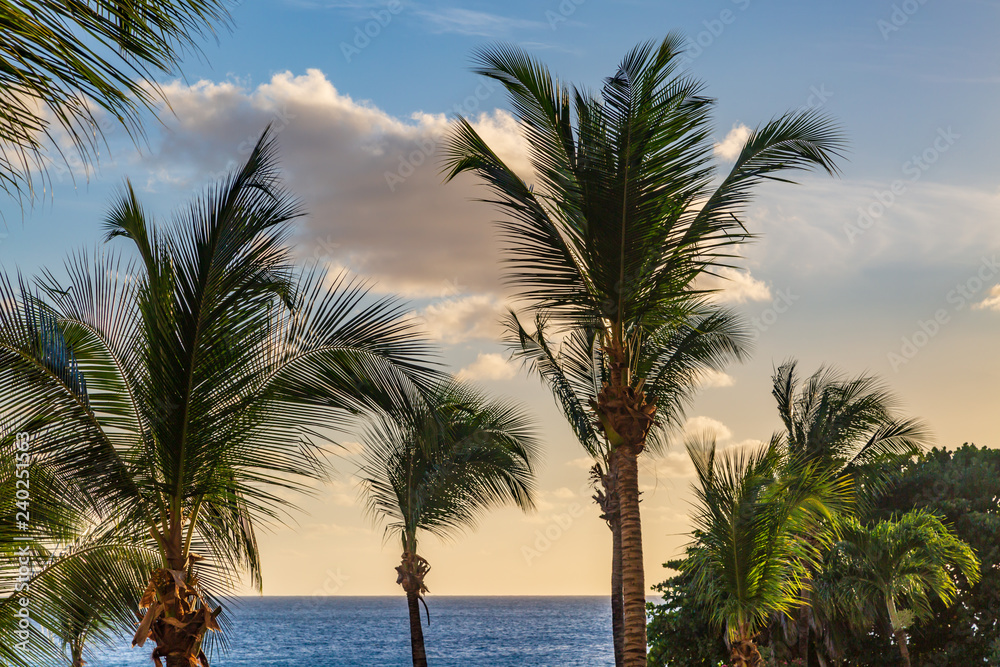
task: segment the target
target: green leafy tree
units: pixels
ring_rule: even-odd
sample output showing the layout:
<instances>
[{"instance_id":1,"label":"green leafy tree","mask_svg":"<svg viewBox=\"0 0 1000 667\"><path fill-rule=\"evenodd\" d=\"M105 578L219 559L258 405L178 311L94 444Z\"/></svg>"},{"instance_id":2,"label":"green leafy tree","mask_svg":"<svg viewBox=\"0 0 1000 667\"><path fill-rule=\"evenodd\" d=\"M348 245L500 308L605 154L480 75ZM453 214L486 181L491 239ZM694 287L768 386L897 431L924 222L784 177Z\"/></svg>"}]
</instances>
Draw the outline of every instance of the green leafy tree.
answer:
<instances>
[{"instance_id":1,"label":"green leafy tree","mask_svg":"<svg viewBox=\"0 0 1000 667\"><path fill-rule=\"evenodd\" d=\"M691 573L687 571L684 559L666 562L664 567L677 571L676 575L652 588L662 595L662 603L648 603L649 621L648 625L649 643L648 663L650 667L716 667L728 658L726 646L712 621L712 609L698 598Z\"/></svg>"},{"instance_id":2,"label":"green leafy tree","mask_svg":"<svg viewBox=\"0 0 1000 667\"><path fill-rule=\"evenodd\" d=\"M962 541L935 515L918 509L892 519L865 526L854 518L843 523L841 540L835 547L834 566L838 574L836 586L840 605L854 624L865 630L876 622L883 611L888 615L889 627L895 639L905 667L912 666L906 629L912 618L924 618L932 614L931 599L936 598L948 606L954 601L958 592L956 578L960 575L972 585L979 580L979 562L971 547Z\"/></svg>"},{"instance_id":3,"label":"green leafy tree","mask_svg":"<svg viewBox=\"0 0 1000 667\"><path fill-rule=\"evenodd\" d=\"M111 525L128 541L156 553L158 566L135 596L145 613L133 642L155 641L154 659L165 658L167 667L208 665L202 646L207 630L219 628L213 596L228 591L244 573L259 589L262 576L256 532L260 524L282 519L291 507L278 492L309 492L311 482L327 476L318 426L336 427L360 412L397 408L435 376L426 364L429 350L393 299L372 300L358 283L297 270L286 240L301 209L279 181L273 141L266 131L243 165L201 197L170 228L153 225L129 186L107 218L108 237L129 240L139 260L131 264L112 253L76 257L67 264L68 284L60 285L50 273L34 288L15 290L5 278L0 288L0 413L12 421L12 430L33 435L35 460L54 478L71 481L65 489L78 491L102 526ZM29 653L21 657L36 666L42 659ZM73 505L73 495L57 500Z\"/></svg>"},{"instance_id":4,"label":"green leafy tree","mask_svg":"<svg viewBox=\"0 0 1000 667\"><path fill-rule=\"evenodd\" d=\"M428 590L424 580L431 567L418 551L418 538L425 533L447 538L472 527L484 512L508 503L527 511L534 506L534 471L538 448L530 419L513 404L490 398L468 386L449 381L427 392L426 405L414 402L414 408L375 420L364 437L364 460L361 468L362 492L369 515L384 526L387 538L396 538L402 548L401 564L397 568L397 580L407 595L413 667L426 667L427 663L419 605Z\"/></svg>"},{"instance_id":5,"label":"green leafy tree","mask_svg":"<svg viewBox=\"0 0 1000 667\"><path fill-rule=\"evenodd\" d=\"M955 603L946 606L938 599L931 599L932 616L917 620L909 629L910 648L915 660L936 664L963 665L1000 663L1000 658L990 654L1000 646L1000 451L965 443L961 448L950 450L936 448L903 463L890 487L866 514L866 520L887 520L915 509L931 512L941 517L958 538L972 547L981 563L981 579L974 587L964 578L958 578ZM854 638L854 646L862 650L866 643L862 638ZM851 659L858 660L857 652L852 649Z\"/></svg>"},{"instance_id":6,"label":"green leafy tree","mask_svg":"<svg viewBox=\"0 0 1000 667\"><path fill-rule=\"evenodd\" d=\"M690 574L699 600L709 608L713 626L723 628L730 655L729 667L759 667L764 664L755 639L774 615L790 613L804 602L803 594L809 569L816 566L834 535L829 529L831 518L851 508L853 491L850 479L822 464L789 456L777 436L767 445L754 449L717 453L713 439L690 441L687 446L697 475L694 541L683 571ZM813 540L800 539L805 533L815 536Z\"/></svg>"},{"instance_id":7,"label":"green leafy tree","mask_svg":"<svg viewBox=\"0 0 1000 667\"><path fill-rule=\"evenodd\" d=\"M100 108L113 123L123 126L134 139L142 135L140 115L163 96L154 79L156 74L172 72L186 52L197 51L197 38L213 32L216 25L228 26L230 0L76 0L72 2L49 0L10 0L0 11L0 129L0 188L9 193L32 192L32 173L46 166L46 141L54 147L53 124L62 129L85 162L97 153L105 127L96 112Z\"/></svg>"},{"instance_id":8,"label":"green leafy tree","mask_svg":"<svg viewBox=\"0 0 1000 667\"><path fill-rule=\"evenodd\" d=\"M885 488L886 474L885 462L896 457L920 453L927 445L930 433L920 420L903 418L896 413L897 400L877 377L865 375L848 377L833 369L822 367L809 377L802 380L797 371L797 363L793 360L780 365L772 379L772 390L784 428L783 439L790 455L797 460L809 460L852 476L863 502L869 501ZM783 615L778 618L784 635L793 637L791 657L807 662L810 656L811 635L816 634L823 644L830 644L832 629L817 621L813 604L804 604L797 610L793 632L788 626L787 617Z\"/></svg>"},{"instance_id":9,"label":"green leafy tree","mask_svg":"<svg viewBox=\"0 0 1000 667\"><path fill-rule=\"evenodd\" d=\"M492 150L467 120L460 118L445 153L449 178L474 171L490 186L494 203L505 214L501 227L508 255L507 279L526 306L549 317L557 328L595 330L608 371L593 407L611 449L610 465L620 503L626 667L646 667L645 583L638 485L638 458L644 449L658 409L644 388L648 380L639 367L643 342L665 326L683 324L695 278L731 259L738 245L750 238L740 220L755 186L767 180L783 180L782 171L818 168L831 172L844 142L833 124L813 111L780 116L752 131L730 171L716 182L712 162L714 145L710 124L711 99L704 96L702 84L680 72L683 39L673 34L658 44L641 44L626 55L614 76L607 79L599 94L557 82L545 66L514 46L499 46L479 51L475 71L504 85L529 147L533 181L530 185Z\"/></svg>"}]
</instances>

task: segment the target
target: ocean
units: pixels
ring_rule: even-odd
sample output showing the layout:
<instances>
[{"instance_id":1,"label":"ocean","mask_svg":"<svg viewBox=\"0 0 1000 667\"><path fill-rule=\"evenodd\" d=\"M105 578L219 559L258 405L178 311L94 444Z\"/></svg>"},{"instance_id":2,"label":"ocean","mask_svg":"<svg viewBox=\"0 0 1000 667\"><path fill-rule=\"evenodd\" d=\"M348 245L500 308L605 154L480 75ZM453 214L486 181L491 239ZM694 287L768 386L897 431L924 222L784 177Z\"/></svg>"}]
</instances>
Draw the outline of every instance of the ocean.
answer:
<instances>
[{"instance_id":1,"label":"ocean","mask_svg":"<svg viewBox=\"0 0 1000 667\"><path fill-rule=\"evenodd\" d=\"M606 597L465 597L427 596L431 623L424 628L429 667L602 667L614 664L610 620L610 603ZM264 597L236 599L230 611L232 624L227 649L216 649L211 657L213 667L401 667L411 666L406 601L403 595L395 597ZM88 659L88 667L150 667L151 644L130 649L128 638L120 648L95 651Z\"/></svg>"}]
</instances>

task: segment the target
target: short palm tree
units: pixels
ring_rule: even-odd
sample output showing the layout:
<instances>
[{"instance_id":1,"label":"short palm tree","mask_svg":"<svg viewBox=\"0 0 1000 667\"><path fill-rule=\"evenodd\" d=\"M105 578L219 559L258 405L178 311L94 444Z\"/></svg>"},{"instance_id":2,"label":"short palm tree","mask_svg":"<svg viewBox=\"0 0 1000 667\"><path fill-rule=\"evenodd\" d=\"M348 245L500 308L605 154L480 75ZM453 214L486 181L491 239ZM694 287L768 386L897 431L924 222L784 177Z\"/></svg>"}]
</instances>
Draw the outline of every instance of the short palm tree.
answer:
<instances>
[{"instance_id":1,"label":"short palm tree","mask_svg":"<svg viewBox=\"0 0 1000 667\"><path fill-rule=\"evenodd\" d=\"M913 510L893 520L881 521L866 527L854 518L843 525L841 541L835 547L832 566L838 574L836 588L839 605L862 631L868 631L881 610L888 614L889 624L906 667L911 665L906 627L901 615L901 606L917 619L926 617L931 613L930 600L933 595L946 605L951 604L957 593L955 577L961 575L973 586L979 579L979 561L971 547L956 536L936 515L920 510Z\"/></svg>"},{"instance_id":2,"label":"short palm tree","mask_svg":"<svg viewBox=\"0 0 1000 667\"><path fill-rule=\"evenodd\" d=\"M158 554L145 591L134 592L145 614L133 642L155 641L154 659L165 659L168 667L208 665L202 646L207 631L219 627L213 596L225 592L243 572L260 588L262 577L256 534L259 524L281 519L291 507L277 492L308 491L310 482L327 475L319 426L337 426L357 413L400 406L435 375L426 364L429 350L393 299L369 300L362 285L296 269L285 241L301 208L279 182L274 142L266 131L243 165L191 205L171 228L154 227L129 186L107 219L108 237L129 239L139 261L134 264L102 252L93 260L80 256L68 263L69 284L61 285L49 274L37 288L14 289L4 280L0 304L0 412L34 437L34 455L57 477L71 480L97 517Z\"/></svg>"},{"instance_id":3,"label":"short palm tree","mask_svg":"<svg viewBox=\"0 0 1000 667\"><path fill-rule=\"evenodd\" d=\"M752 131L732 168L716 183L710 123L711 100L703 95L703 84L680 73L683 39L671 34L661 44L641 44L624 57L615 75L607 79L600 94L558 83L544 66L516 47L499 46L478 52L476 71L504 85L529 147L534 183L529 184L498 157L467 120L460 119L445 153L449 179L467 171L476 173L491 187L494 202L506 216L500 226L508 255L507 278L526 307L545 313L557 328L595 330L609 370L593 407L611 447L611 471L616 480L621 516L626 666L646 667L646 614L637 464L655 419L656 405L643 389L647 379L638 367L643 341L665 326L683 324L694 279L731 259L738 245L751 238L739 219L749 201L753 187L766 180L782 180L778 172L816 168L834 172L834 160L844 145L840 134L828 120L814 112L786 114Z\"/></svg>"},{"instance_id":4,"label":"short palm tree","mask_svg":"<svg viewBox=\"0 0 1000 667\"><path fill-rule=\"evenodd\" d=\"M384 525L387 539L398 539L402 551L397 580L407 595L413 667L427 666L419 604L427 590L425 578L431 567L418 551L418 538L425 533L447 538L473 526L482 513L507 503L525 510L533 507L534 471L537 449L532 421L513 404L490 398L464 384L446 382L427 393L425 406L413 401L414 408L375 420L365 435L361 490L369 514L376 522Z\"/></svg>"},{"instance_id":5,"label":"short palm tree","mask_svg":"<svg viewBox=\"0 0 1000 667\"><path fill-rule=\"evenodd\" d=\"M875 376L847 377L834 369L822 367L803 381L797 374L797 361L791 360L780 365L772 377L772 390L784 428L784 441L791 455L838 469L853 476L863 503L883 488L879 464L891 457L914 454L924 450L930 442L929 430L921 420L898 416L896 409L898 401ZM813 614L813 605L805 604L796 612L794 656L807 662L812 632L826 633Z\"/></svg>"},{"instance_id":6,"label":"short palm tree","mask_svg":"<svg viewBox=\"0 0 1000 667\"><path fill-rule=\"evenodd\" d=\"M826 466L788 456L778 436L765 446L754 449L718 453L711 435L689 441L688 450L697 475L694 541L683 569L692 575L698 597L710 608L714 622L723 628L731 656L730 667L760 667L764 664L754 639L774 614L789 614L805 601L802 594L809 566L817 564L822 554L821 546L830 543L834 534L828 530L830 519L850 506L852 497L851 480ZM813 534L813 541L799 539L802 534Z\"/></svg>"},{"instance_id":7,"label":"short palm tree","mask_svg":"<svg viewBox=\"0 0 1000 667\"><path fill-rule=\"evenodd\" d=\"M52 122L61 127L84 160L98 153L105 124L98 121L97 108L135 137L141 134L140 114L163 96L154 82L158 73L172 73L186 52L197 49L197 38L229 24L229 0L167 0L155 2L131 0L85 0L70 3L56 0L16 0L4 3L0 35L0 136L0 189L17 194L32 190L32 172L47 165L45 139L52 139ZM58 144L52 140L51 150L58 150Z\"/></svg>"},{"instance_id":8,"label":"short palm tree","mask_svg":"<svg viewBox=\"0 0 1000 667\"><path fill-rule=\"evenodd\" d=\"M610 472L611 448L603 432L594 421L590 407L596 400L608 371L595 330L573 329L557 347L548 339L545 317L538 315L532 333L526 330L512 311L506 320L507 342L514 355L549 386L582 447L593 460L592 476L599 485L595 498L612 533L611 609L616 666L624 662L624 627L620 514L615 481ZM653 445L665 445L667 436L682 422L685 408L706 372L721 370L727 362L742 359L750 340L734 314L693 296L689 321L682 326L668 325L647 339L640 352L639 366L647 380L644 387L647 394L655 399L658 409L648 438Z\"/></svg>"}]
</instances>

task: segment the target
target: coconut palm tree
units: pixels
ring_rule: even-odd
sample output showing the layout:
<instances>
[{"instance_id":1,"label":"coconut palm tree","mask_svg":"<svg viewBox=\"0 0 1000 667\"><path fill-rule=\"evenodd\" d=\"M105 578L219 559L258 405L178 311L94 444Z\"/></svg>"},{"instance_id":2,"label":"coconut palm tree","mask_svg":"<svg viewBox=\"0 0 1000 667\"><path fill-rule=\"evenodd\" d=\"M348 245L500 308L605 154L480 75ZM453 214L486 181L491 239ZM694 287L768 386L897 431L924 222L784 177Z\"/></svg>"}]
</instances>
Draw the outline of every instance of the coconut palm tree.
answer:
<instances>
[{"instance_id":1,"label":"coconut palm tree","mask_svg":"<svg viewBox=\"0 0 1000 667\"><path fill-rule=\"evenodd\" d=\"M732 667L760 667L764 664L754 639L774 614L788 614L806 601L801 595L809 566L817 563L822 555L822 547L833 539L828 520L849 508L853 493L851 479L821 464L788 455L779 435L759 448L717 453L714 437L707 434L686 444L697 475L694 541L683 569L691 574L699 598L711 608L713 621L724 629ZM811 541L799 539L804 533L815 536Z\"/></svg>"},{"instance_id":2,"label":"coconut palm tree","mask_svg":"<svg viewBox=\"0 0 1000 667\"><path fill-rule=\"evenodd\" d=\"M507 343L514 355L547 384L581 445L594 462L590 473L599 486L594 497L612 533L612 563L611 586L612 627L616 665L624 663L624 619L622 590L620 513L614 479L611 474L611 449L607 439L592 417L589 405L596 400L608 370L595 330L572 329L557 347L548 339L546 318L539 313L531 334L526 330L512 310L506 320ZM721 370L727 362L742 359L750 339L732 312L701 301L692 311L689 321L682 326L668 325L647 339L640 351L639 365L647 379L645 392L655 399L658 409L649 436L650 444L664 446L669 433L683 421L684 410L706 372Z\"/></svg>"},{"instance_id":3,"label":"coconut palm tree","mask_svg":"<svg viewBox=\"0 0 1000 667\"><path fill-rule=\"evenodd\" d=\"M750 134L733 167L716 183L709 113L714 102L703 95L703 84L679 72L683 39L671 34L660 45L644 44L632 49L598 94L556 82L546 67L516 47L499 46L478 52L476 72L500 82L509 94L514 114L526 136L532 169L530 185L492 150L467 120L460 118L445 150L448 179L467 171L476 173L492 188L492 201L505 214L501 229L507 252L507 279L526 308L544 312L558 328L597 329L600 349L607 358L608 373L593 407L609 442L621 513L626 666L645 667L645 588L638 486L638 460L655 419L656 407L644 390L645 379L637 367L642 341L666 325L683 323L693 280L732 259L737 246L751 237L740 221L754 186L787 170L819 168L831 172L843 142L837 128L816 112L787 114L762 125Z\"/></svg>"},{"instance_id":4,"label":"coconut palm tree","mask_svg":"<svg viewBox=\"0 0 1000 667\"><path fill-rule=\"evenodd\" d=\"M961 575L973 586L979 579L979 561L971 547L956 536L936 515L920 510L913 510L894 519L865 526L855 519L848 520L842 529L842 535L833 552L833 567L839 575L836 584L838 604L862 631L868 631L877 618L885 618L878 611L887 613L891 631L896 640L905 667L911 666L903 608L915 619L925 618L931 614L930 600L934 596L946 605L952 604L957 592L955 577Z\"/></svg>"},{"instance_id":5,"label":"coconut palm tree","mask_svg":"<svg viewBox=\"0 0 1000 667\"><path fill-rule=\"evenodd\" d=\"M930 435L926 425L920 419L900 417L897 412L898 401L877 377L865 375L847 377L834 369L822 367L803 381L797 373L797 362L790 359L777 368L772 378L772 393L777 403L779 415L785 427L784 440L791 454L835 468L853 476L863 503L884 487L879 464L889 457L909 455L922 451L929 445ZM811 634L827 632L813 615L813 604L805 604L796 612L794 652L792 656L808 662Z\"/></svg>"},{"instance_id":6,"label":"coconut palm tree","mask_svg":"<svg viewBox=\"0 0 1000 667\"><path fill-rule=\"evenodd\" d=\"M419 552L418 538L425 533L447 538L474 526L481 513L508 503L527 511L533 507L534 471L537 449L532 421L515 405L489 397L465 384L446 381L428 393L425 406L415 402L413 409L374 420L364 438L361 491L369 514L375 522L384 525L386 539L397 539L402 549L401 563L397 568L397 581L406 593L409 615L413 667L427 666L419 604L428 590L424 580L431 567Z\"/></svg>"},{"instance_id":7,"label":"coconut palm tree","mask_svg":"<svg viewBox=\"0 0 1000 667\"><path fill-rule=\"evenodd\" d=\"M4 517L0 531L0 662L14 666L27 664L25 652L17 648L27 640L35 650L29 663L37 667L43 654L48 664L67 666L66 651L73 666L81 664L84 647L105 644L117 637L117 631L134 623L138 609L137 591L143 588L155 566L155 552L135 543L120 531L95 524L82 493L72 478L59 478L49 466L45 457L33 456L31 443L17 440L13 422L0 419L0 516ZM19 622L26 590L32 603L27 611L36 624L22 629ZM39 628L47 629L63 646L52 641ZM23 422L19 428L32 428Z\"/></svg>"},{"instance_id":8,"label":"coconut palm tree","mask_svg":"<svg viewBox=\"0 0 1000 667\"><path fill-rule=\"evenodd\" d=\"M363 286L344 279L296 269L286 240L301 208L279 182L273 139L266 131L243 165L193 203L171 228L153 225L129 185L107 218L108 239L128 239L139 260L130 263L111 252L77 256L67 263L68 284L60 284L51 273L17 291L5 278L0 288L0 413L34 438L34 457L61 479L70 479L102 524L116 526L157 554L158 565L136 596L145 613L133 642L155 641L154 660L165 659L168 667L208 665L202 646L207 631L217 629L220 608L212 602L245 573L259 589L262 578L256 532L260 524L282 519L291 507L278 493L304 491L327 474L320 425L336 427L358 413L401 406L436 375L426 366L429 351L395 300L369 298Z\"/></svg>"},{"instance_id":9,"label":"coconut palm tree","mask_svg":"<svg viewBox=\"0 0 1000 667\"><path fill-rule=\"evenodd\" d=\"M230 0L169 0L151 3L147 0L87 0L70 3L54 0L15 0L4 3L0 37L0 143L0 189L12 194L32 191L32 172L46 167L46 148L58 151L59 144L53 140L53 120L65 133L82 159L88 161L99 152L101 136L110 125L101 122L98 108L115 124L120 124L134 139L142 135L140 114L164 97L154 81L158 73L171 73L186 53L198 50L196 39L214 33L215 26L228 26Z\"/></svg>"}]
</instances>

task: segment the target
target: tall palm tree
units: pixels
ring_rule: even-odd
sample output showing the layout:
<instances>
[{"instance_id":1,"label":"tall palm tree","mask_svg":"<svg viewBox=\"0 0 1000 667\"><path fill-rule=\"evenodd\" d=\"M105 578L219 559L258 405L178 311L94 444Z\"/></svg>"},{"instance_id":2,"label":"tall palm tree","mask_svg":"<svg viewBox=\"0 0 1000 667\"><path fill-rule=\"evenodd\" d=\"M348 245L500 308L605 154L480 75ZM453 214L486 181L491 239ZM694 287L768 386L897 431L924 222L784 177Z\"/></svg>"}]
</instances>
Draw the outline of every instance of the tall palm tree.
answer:
<instances>
[{"instance_id":1,"label":"tall palm tree","mask_svg":"<svg viewBox=\"0 0 1000 667\"><path fill-rule=\"evenodd\" d=\"M955 577L960 574L973 586L979 579L979 561L971 547L955 535L937 516L919 509L901 515L898 519L878 522L867 527L855 519L845 522L840 540L833 551L834 567L839 574L836 586L840 605L863 631L869 630L880 610L888 614L890 629L895 638L905 667L911 666L905 622L901 618L900 607L904 607L917 619L931 615L930 599L934 596L946 605L952 604L957 592Z\"/></svg>"},{"instance_id":2,"label":"tall palm tree","mask_svg":"<svg viewBox=\"0 0 1000 667\"><path fill-rule=\"evenodd\" d=\"M712 611L712 619L724 629L731 656L730 667L760 667L764 664L754 640L773 615L790 613L805 601L801 595L809 567L821 559L821 547L834 538L827 521L850 506L853 491L850 479L823 465L788 455L778 435L767 445L754 449L718 453L713 438L691 440L687 447L697 475L694 542L683 568L692 575L698 596ZM813 541L799 539L802 534L813 534Z\"/></svg>"},{"instance_id":3,"label":"tall palm tree","mask_svg":"<svg viewBox=\"0 0 1000 667\"><path fill-rule=\"evenodd\" d=\"M693 280L732 258L737 246L750 238L739 218L749 201L752 187L787 170L818 168L831 172L844 141L831 122L813 112L783 115L752 131L733 167L716 183L713 178L710 114L713 101L702 94L703 84L679 72L683 39L673 34L658 45L647 43L632 49L598 94L556 82L546 67L516 47L499 46L478 52L476 71L503 84L528 143L534 183L529 184L498 157L466 119L460 119L445 151L449 179L467 171L477 173L491 188L494 203L506 214L501 229L507 252L507 279L526 306L546 313L559 328L595 329L609 370L593 407L611 447L611 469L616 481L621 513L626 666L645 667L645 597L637 463L655 419L656 406L644 390L645 378L638 367L642 342L664 326L683 323Z\"/></svg>"},{"instance_id":4,"label":"tall palm tree","mask_svg":"<svg viewBox=\"0 0 1000 667\"><path fill-rule=\"evenodd\" d=\"M772 390L784 428L784 441L791 454L835 468L853 476L863 503L883 488L879 464L890 457L914 454L924 450L930 442L929 430L921 420L897 415L898 401L877 377L866 375L848 377L834 369L822 367L803 381L799 376L796 361L790 359L777 368L772 378ZM796 612L794 656L808 662L811 636L814 632L826 633L813 614L813 604L805 604Z\"/></svg>"},{"instance_id":5,"label":"tall palm tree","mask_svg":"<svg viewBox=\"0 0 1000 667\"><path fill-rule=\"evenodd\" d=\"M513 404L490 398L464 384L446 382L427 393L426 405L375 420L364 437L364 459L361 468L362 492L369 515L385 528L386 538L398 538L402 551L397 580L407 595L413 667L427 666L419 604L428 590L424 580L431 566L419 553L418 538L423 532L447 538L475 525L480 515L490 509L508 503L525 510L533 507L534 471L537 449L532 421Z\"/></svg>"},{"instance_id":6,"label":"tall palm tree","mask_svg":"<svg viewBox=\"0 0 1000 667\"><path fill-rule=\"evenodd\" d=\"M530 334L511 310L506 320L507 342L514 355L549 386L582 447L595 462L590 474L599 485L595 498L612 533L612 563L611 586L612 627L616 666L624 663L624 623L620 513L615 481L611 473L611 449L607 439L592 417L590 406L597 398L608 370L595 330L573 329L557 347L548 339L546 318L540 314L536 317L534 329ZM742 359L750 340L732 312L702 301L692 305L689 321L681 326L669 325L647 338L640 351L639 367L644 370L646 393L655 399L658 409L648 437L653 444L663 445L671 431L683 421L684 410L705 372L722 369L727 362Z\"/></svg>"},{"instance_id":7,"label":"tall palm tree","mask_svg":"<svg viewBox=\"0 0 1000 667\"><path fill-rule=\"evenodd\" d=\"M107 219L108 237L130 240L139 262L125 262L112 253L76 257L67 264L68 284L62 285L49 273L36 289L15 290L8 279L0 287L0 410L35 438L34 454L54 475L72 480L97 515L157 553L158 563L138 604L146 611L133 642L155 641L154 659L165 658L168 667L208 665L202 647L206 632L219 626L213 596L227 591L244 572L259 589L262 577L256 534L259 524L282 519L291 507L277 492L308 491L310 482L327 475L318 425L337 426L357 413L403 405L407 396L424 389L435 374L426 365L428 350L394 299L368 299L363 285L296 269L286 240L301 209L279 182L273 139L266 131L243 165L193 203L171 228L152 225L130 186Z\"/></svg>"},{"instance_id":8,"label":"tall palm tree","mask_svg":"<svg viewBox=\"0 0 1000 667\"><path fill-rule=\"evenodd\" d=\"M53 141L53 122L64 131L83 160L88 161L99 152L101 138L107 126L98 121L97 108L136 139L142 134L140 114L163 97L153 75L172 72L186 53L198 49L196 39L214 32L215 25L229 26L231 0L83 0L72 2L53 0L14 0L4 3L0 25L0 146L0 189L12 194L32 191L32 172L46 167L46 148L58 151L59 144Z\"/></svg>"}]
</instances>

